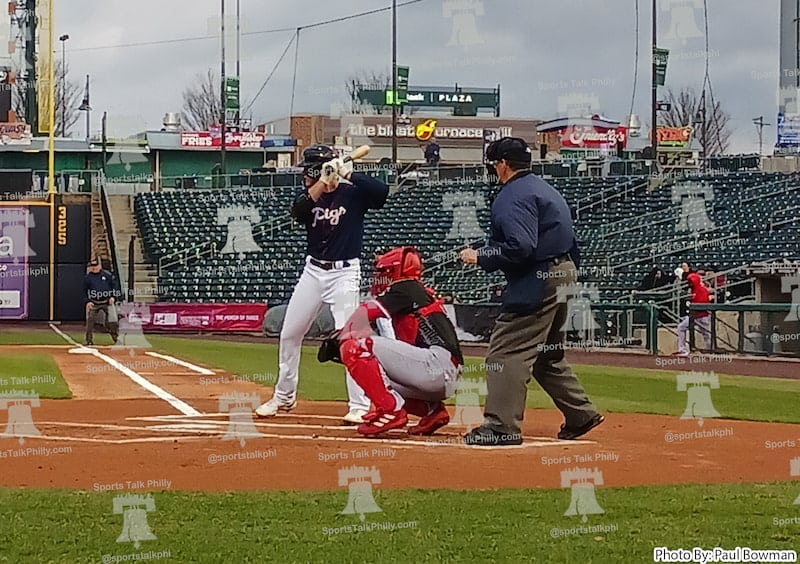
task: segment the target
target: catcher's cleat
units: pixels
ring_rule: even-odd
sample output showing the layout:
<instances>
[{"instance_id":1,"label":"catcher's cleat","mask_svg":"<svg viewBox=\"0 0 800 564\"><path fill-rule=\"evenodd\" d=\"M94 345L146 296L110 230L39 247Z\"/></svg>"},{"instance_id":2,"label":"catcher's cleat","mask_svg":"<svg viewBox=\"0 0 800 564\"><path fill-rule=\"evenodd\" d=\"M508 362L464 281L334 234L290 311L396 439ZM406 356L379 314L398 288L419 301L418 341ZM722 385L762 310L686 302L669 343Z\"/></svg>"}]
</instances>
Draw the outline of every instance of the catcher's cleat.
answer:
<instances>
[{"instance_id":1,"label":"catcher's cleat","mask_svg":"<svg viewBox=\"0 0 800 564\"><path fill-rule=\"evenodd\" d=\"M402 409L393 412L381 413L373 421L360 425L357 430L359 434L367 436L374 436L391 430L405 427L408 422L408 416L404 409Z\"/></svg>"},{"instance_id":2,"label":"catcher's cleat","mask_svg":"<svg viewBox=\"0 0 800 564\"><path fill-rule=\"evenodd\" d=\"M435 431L449 423L450 417L443 403L440 402L433 412L421 418L416 425L409 428L408 433L411 435L432 435Z\"/></svg>"},{"instance_id":3,"label":"catcher's cleat","mask_svg":"<svg viewBox=\"0 0 800 564\"><path fill-rule=\"evenodd\" d=\"M293 410L296 406L297 402L293 400L289 403L285 403L274 397L273 398L264 403L255 410L256 415L263 418L276 416L279 411L286 412Z\"/></svg>"},{"instance_id":4,"label":"catcher's cleat","mask_svg":"<svg viewBox=\"0 0 800 564\"><path fill-rule=\"evenodd\" d=\"M371 411L367 413L362 417L362 422L367 423L373 421L379 417L380 413L376 410L377 411Z\"/></svg>"}]
</instances>

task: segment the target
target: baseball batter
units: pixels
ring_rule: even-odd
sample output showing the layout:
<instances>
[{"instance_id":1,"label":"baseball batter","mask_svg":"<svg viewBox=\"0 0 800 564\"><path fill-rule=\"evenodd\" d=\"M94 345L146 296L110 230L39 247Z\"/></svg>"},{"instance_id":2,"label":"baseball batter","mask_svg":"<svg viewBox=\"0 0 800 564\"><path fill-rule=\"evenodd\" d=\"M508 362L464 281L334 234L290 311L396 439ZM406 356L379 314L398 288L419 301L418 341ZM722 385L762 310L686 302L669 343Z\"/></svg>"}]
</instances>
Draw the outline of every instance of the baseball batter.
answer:
<instances>
[{"instance_id":1,"label":"baseball batter","mask_svg":"<svg viewBox=\"0 0 800 564\"><path fill-rule=\"evenodd\" d=\"M365 174L353 172L352 162L346 163L330 146L314 145L304 150L302 163L305 189L296 199L291 209L292 216L307 228L307 253L304 270L295 288L288 304L279 343L279 378L272 398L255 410L259 417L272 417L279 411L290 411L295 408L298 383L298 374L302 341L324 304L330 305L336 329L340 329L359 304L360 274L359 258L361 254L365 213L370 209L377 210L384 206L390 189L386 184ZM370 400L347 372L346 379L350 411L342 418L346 424L361 424L370 406Z\"/></svg>"}]
</instances>

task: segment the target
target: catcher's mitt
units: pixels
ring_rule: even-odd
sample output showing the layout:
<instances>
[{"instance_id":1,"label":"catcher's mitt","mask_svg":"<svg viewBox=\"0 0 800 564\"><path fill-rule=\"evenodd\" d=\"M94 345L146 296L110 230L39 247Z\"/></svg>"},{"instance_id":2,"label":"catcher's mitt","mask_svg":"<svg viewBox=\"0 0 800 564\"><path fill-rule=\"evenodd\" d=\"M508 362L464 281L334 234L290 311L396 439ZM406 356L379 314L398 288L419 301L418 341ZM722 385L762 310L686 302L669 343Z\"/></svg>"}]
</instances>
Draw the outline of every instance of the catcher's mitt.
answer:
<instances>
[{"instance_id":1,"label":"catcher's mitt","mask_svg":"<svg viewBox=\"0 0 800 564\"><path fill-rule=\"evenodd\" d=\"M321 344L319 348L317 357L319 362L322 363L330 361L342 364L342 361L340 355L340 345L339 338L341 330L337 330L330 334Z\"/></svg>"}]
</instances>

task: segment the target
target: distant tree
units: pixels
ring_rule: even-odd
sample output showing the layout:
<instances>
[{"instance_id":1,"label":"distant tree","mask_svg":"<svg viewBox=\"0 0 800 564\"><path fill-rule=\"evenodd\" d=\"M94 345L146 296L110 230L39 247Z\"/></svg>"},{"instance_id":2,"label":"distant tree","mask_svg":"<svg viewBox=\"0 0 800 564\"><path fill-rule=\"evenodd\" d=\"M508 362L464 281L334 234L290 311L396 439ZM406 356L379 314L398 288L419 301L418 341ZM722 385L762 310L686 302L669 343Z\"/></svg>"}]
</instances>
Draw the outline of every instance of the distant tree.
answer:
<instances>
[{"instance_id":1,"label":"distant tree","mask_svg":"<svg viewBox=\"0 0 800 564\"><path fill-rule=\"evenodd\" d=\"M79 82L70 80L70 68L68 64L64 69L62 61L56 60L54 69L55 87L55 117L54 122L56 135L66 137L80 118L80 112L79 108L83 100L84 92L84 85ZM19 120L24 120L26 103L25 95L31 84L18 78L16 85L12 90L12 106ZM46 88L48 83L48 77L40 77L36 84L37 88ZM46 100L46 93L37 91L36 96L40 104ZM47 124L40 124L40 128L45 127ZM66 112L61 110L66 107Z\"/></svg>"},{"instance_id":2,"label":"distant tree","mask_svg":"<svg viewBox=\"0 0 800 564\"><path fill-rule=\"evenodd\" d=\"M365 114L369 115L382 114L385 110L384 106L378 106L359 100L356 95L360 90L382 90L391 89L392 83L390 71L379 71L362 69L347 77L345 84L345 88L351 108L352 113L357 114Z\"/></svg>"},{"instance_id":3,"label":"distant tree","mask_svg":"<svg viewBox=\"0 0 800 564\"><path fill-rule=\"evenodd\" d=\"M183 106L181 114L182 125L188 129L198 131L207 131L211 125L220 122L221 109L220 90L220 78L209 68L206 75L197 75L195 82L186 87L183 92Z\"/></svg>"},{"instance_id":4,"label":"distant tree","mask_svg":"<svg viewBox=\"0 0 800 564\"><path fill-rule=\"evenodd\" d=\"M705 96L706 118L705 145L703 137L702 125L697 125L701 120L702 116L701 112L703 99L702 95L692 88L684 87L676 94L672 89L668 90L667 102L671 104L671 109L660 116L662 124L672 127L678 127L691 126L695 127L694 137L699 141L706 155L724 154L729 149L731 133L730 122L731 116L723 108L720 100L714 100L713 105L709 95Z\"/></svg>"}]
</instances>

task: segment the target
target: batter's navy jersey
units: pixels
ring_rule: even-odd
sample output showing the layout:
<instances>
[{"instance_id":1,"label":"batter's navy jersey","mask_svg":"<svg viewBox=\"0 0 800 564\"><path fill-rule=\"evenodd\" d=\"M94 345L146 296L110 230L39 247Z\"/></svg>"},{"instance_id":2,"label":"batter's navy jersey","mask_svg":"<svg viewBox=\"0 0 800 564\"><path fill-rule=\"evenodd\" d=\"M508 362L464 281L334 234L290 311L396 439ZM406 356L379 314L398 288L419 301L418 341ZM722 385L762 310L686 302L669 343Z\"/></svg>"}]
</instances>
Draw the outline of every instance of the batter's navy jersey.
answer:
<instances>
[{"instance_id":1,"label":"batter's navy jersey","mask_svg":"<svg viewBox=\"0 0 800 564\"><path fill-rule=\"evenodd\" d=\"M340 261L361 257L364 221L367 209L381 209L385 204L389 190L388 186L381 181L362 173L354 172L351 176L351 183L341 182L335 191L322 194L318 201L312 204L310 211L298 214L296 205L293 209L293 215L307 227L307 254L318 260L327 261Z\"/></svg>"}]
</instances>

